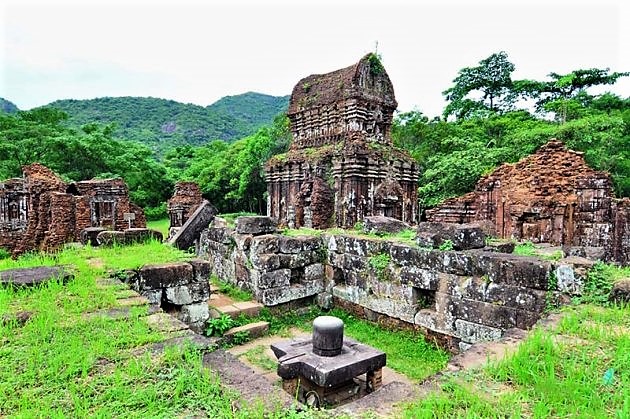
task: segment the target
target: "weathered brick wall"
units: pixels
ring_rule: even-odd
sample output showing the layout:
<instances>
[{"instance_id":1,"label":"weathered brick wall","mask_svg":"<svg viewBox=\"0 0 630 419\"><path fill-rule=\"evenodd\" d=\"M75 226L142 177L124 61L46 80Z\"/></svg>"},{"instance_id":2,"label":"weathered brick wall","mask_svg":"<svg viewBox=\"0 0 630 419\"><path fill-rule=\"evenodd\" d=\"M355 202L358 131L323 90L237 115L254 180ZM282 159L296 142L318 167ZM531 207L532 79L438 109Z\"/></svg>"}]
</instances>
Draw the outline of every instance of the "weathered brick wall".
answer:
<instances>
[{"instance_id":1,"label":"weathered brick wall","mask_svg":"<svg viewBox=\"0 0 630 419\"><path fill-rule=\"evenodd\" d=\"M34 250L53 250L66 242L79 240L82 229L92 226L98 219L94 213L95 203L109 202L113 211L107 226L121 230L128 228L128 222L124 220L124 213L135 213L135 218L130 227L142 228L147 224L142 209L130 203L126 184L120 179L98 180L85 181L67 185L51 170L40 164L34 163L23 168L24 178L10 180L1 184L0 189L0 247L7 249L15 256Z\"/></svg>"},{"instance_id":2,"label":"weathered brick wall","mask_svg":"<svg viewBox=\"0 0 630 419\"><path fill-rule=\"evenodd\" d=\"M42 245L42 249L47 250L53 250L58 248L64 244L75 240L75 198L72 194L58 193L50 193L50 208L49 206L50 220L48 230Z\"/></svg>"},{"instance_id":3,"label":"weathered brick wall","mask_svg":"<svg viewBox=\"0 0 630 419\"><path fill-rule=\"evenodd\" d=\"M478 182L474 192L448 200L436 208L427 211L427 220L434 222L449 222L466 223L476 221L488 220L495 224L496 234L500 237L551 243L557 245L606 248L608 256L623 253L613 238L619 235L615 231L616 220L612 182L609 174L591 169L586 163L582 153L567 149L560 141L552 140L532 155L514 164L504 164Z\"/></svg>"},{"instance_id":4,"label":"weathered brick wall","mask_svg":"<svg viewBox=\"0 0 630 419\"><path fill-rule=\"evenodd\" d=\"M277 234L240 234L229 227L211 227L203 232L200 241L199 256L209 260L214 274L224 280L253 291L259 301L268 306L282 304L312 296L322 305L330 307L333 300L346 306L358 307L366 313L373 313L403 322L431 334L446 336L452 350L464 349L478 341L499 339L506 330L514 327L528 329L536 322L545 308L551 273L555 268L551 263L536 259L482 251L443 251L422 249L382 240L325 234L320 237L289 237Z\"/></svg>"},{"instance_id":5,"label":"weathered brick wall","mask_svg":"<svg viewBox=\"0 0 630 419\"><path fill-rule=\"evenodd\" d=\"M176 182L174 195L169 200L167 204L167 209L170 220L170 227L181 227L188 220L195 210L203 201L202 193L198 185L194 182Z\"/></svg>"},{"instance_id":6,"label":"weathered brick wall","mask_svg":"<svg viewBox=\"0 0 630 419\"><path fill-rule=\"evenodd\" d=\"M610 258L623 265L630 265L630 198L613 201L614 215L613 227L614 235Z\"/></svg>"},{"instance_id":7,"label":"weathered brick wall","mask_svg":"<svg viewBox=\"0 0 630 419\"><path fill-rule=\"evenodd\" d=\"M13 243L11 248L13 255L18 255L31 250L39 250L45 238L50 222L50 212L51 194L55 192L61 193L65 193L65 184L54 172L42 165L36 163L23 167L26 189L28 192L28 222L26 230L20 240Z\"/></svg>"},{"instance_id":8,"label":"weathered brick wall","mask_svg":"<svg viewBox=\"0 0 630 419\"><path fill-rule=\"evenodd\" d=\"M89 197L85 196L75 196L75 237L79 238L82 231L87 228L92 226L91 223L91 213L90 206Z\"/></svg>"}]
</instances>

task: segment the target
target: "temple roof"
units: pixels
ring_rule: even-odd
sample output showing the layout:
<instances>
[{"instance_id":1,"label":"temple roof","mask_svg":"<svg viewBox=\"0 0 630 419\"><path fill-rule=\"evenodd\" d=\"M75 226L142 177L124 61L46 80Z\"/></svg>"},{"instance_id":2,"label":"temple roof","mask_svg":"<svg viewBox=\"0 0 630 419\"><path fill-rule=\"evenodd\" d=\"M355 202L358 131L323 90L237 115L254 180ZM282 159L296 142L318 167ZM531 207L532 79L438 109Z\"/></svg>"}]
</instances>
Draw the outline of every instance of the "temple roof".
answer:
<instances>
[{"instance_id":1,"label":"temple roof","mask_svg":"<svg viewBox=\"0 0 630 419\"><path fill-rule=\"evenodd\" d=\"M288 112L290 114L325 105L349 98L362 97L395 109L397 105L394 94L393 86L377 55L371 53L366 55L358 62L348 67L324 74L314 74L300 80L293 89L289 105Z\"/></svg>"}]
</instances>

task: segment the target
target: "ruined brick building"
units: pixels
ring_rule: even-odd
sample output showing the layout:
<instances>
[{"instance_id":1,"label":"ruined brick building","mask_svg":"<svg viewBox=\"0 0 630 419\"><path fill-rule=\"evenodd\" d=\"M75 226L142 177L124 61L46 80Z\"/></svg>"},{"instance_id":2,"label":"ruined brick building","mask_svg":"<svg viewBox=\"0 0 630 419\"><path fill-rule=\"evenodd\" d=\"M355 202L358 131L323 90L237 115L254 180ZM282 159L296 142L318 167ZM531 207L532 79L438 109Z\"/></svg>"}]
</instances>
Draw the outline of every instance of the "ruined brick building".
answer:
<instances>
[{"instance_id":1,"label":"ruined brick building","mask_svg":"<svg viewBox=\"0 0 630 419\"><path fill-rule=\"evenodd\" d=\"M170 223L169 236L172 236L178 229L182 227L203 201L203 197L198 185L194 182L185 182L181 181L176 183L174 195L168 200L167 207Z\"/></svg>"},{"instance_id":2,"label":"ruined brick building","mask_svg":"<svg viewBox=\"0 0 630 419\"><path fill-rule=\"evenodd\" d=\"M415 161L407 154L393 147L390 135L393 113L397 106L391 81L377 56L369 53L356 64L327 74L309 76L299 81L293 90L288 110L292 139L289 152L285 155L275 156L266 164L265 171L268 188L268 215L277 218L281 224L298 227L326 228L332 226L351 227L368 215L386 215L414 224L418 216L417 195L418 168Z\"/></svg>"},{"instance_id":3,"label":"ruined brick building","mask_svg":"<svg viewBox=\"0 0 630 419\"><path fill-rule=\"evenodd\" d=\"M43 165L35 163L23 168L23 177L10 179L0 183L0 248L6 249L15 255L34 250L52 250L67 242L77 241L82 230L88 227L103 227L115 230L123 230L129 227L145 227L146 223L143 210L129 201L127 186L122 179L97 179L66 184L53 172ZM133 214L134 221L125 220L125 214Z\"/></svg>"},{"instance_id":4,"label":"ruined brick building","mask_svg":"<svg viewBox=\"0 0 630 419\"><path fill-rule=\"evenodd\" d=\"M427 221L463 223L484 220L492 221L499 237L569 246L599 247L605 249L607 259L626 264L630 263L630 199L614 199L611 177L608 173L595 171L586 164L582 153L567 149L561 141L551 140L535 153L514 164L504 164L478 182L474 191L463 196L447 200L437 208L427 211Z\"/></svg>"}]
</instances>

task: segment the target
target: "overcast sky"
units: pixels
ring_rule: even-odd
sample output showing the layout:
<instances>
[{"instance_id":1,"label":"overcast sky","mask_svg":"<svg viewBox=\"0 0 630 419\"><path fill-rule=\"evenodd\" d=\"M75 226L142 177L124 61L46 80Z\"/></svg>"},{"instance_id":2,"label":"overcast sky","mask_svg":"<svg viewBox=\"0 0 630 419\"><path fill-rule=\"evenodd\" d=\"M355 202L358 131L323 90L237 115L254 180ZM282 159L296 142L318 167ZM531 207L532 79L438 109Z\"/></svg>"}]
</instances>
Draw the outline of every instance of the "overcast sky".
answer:
<instances>
[{"instance_id":1,"label":"overcast sky","mask_svg":"<svg viewBox=\"0 0 630 419\"><path fill-rule=\"evenodd\" d=\"M401 111L417 108L429 116L439 115L444 105L441 92L450 86L459 69L474 65L494 52L505 50L516 67L514 78L544 79L549 72L565 73L578 68L609 67L614 71L630 71L630 5L630 1L593 0L431 1L352 1L348 0L288 1L95 0L69 1L4 0L0 8L0 64L0 96L13 101L21 110L43 105L57 99L72 98L80 99L107 96L153 96L206 106L224 96L253 91L275 95L288 95L299 79L310 74L327 72L350 65L375 48L376 43L394 87ZM630 78L625 78L611 89L623 97L630 97Z\"/></svg>"}]
</instances>

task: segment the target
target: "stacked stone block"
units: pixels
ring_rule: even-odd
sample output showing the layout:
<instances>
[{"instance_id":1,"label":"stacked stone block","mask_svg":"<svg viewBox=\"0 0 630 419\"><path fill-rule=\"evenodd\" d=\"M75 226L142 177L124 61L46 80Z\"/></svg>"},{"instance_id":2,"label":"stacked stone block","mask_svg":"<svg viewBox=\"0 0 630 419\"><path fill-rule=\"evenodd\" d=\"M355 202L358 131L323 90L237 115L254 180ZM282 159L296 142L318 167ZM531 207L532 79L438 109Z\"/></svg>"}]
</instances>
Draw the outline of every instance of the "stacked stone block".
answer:
<instances>
[{"instance_id":1,"label":"stacked stone block","mask_svg":"<svg viewBox=\"0 0 630 419\"><path fill-rule=\"evenodd\" d=\"M209 280L210 266L208 261L197 259L186 262L182 262L153 265L146 265L139 269L128 273L127 280L132 288L148 299L152 304L159 305L167 311L174 311L179 319L190 326L194 330L201 331L209 317L209 311L208 302L210 294Z\"/></svg>"}]
</instances>

